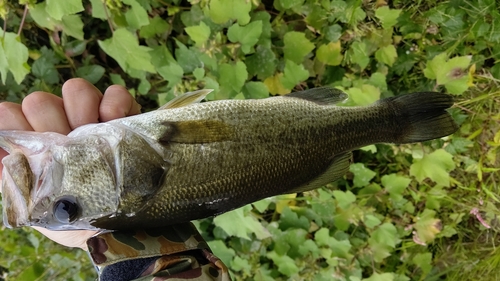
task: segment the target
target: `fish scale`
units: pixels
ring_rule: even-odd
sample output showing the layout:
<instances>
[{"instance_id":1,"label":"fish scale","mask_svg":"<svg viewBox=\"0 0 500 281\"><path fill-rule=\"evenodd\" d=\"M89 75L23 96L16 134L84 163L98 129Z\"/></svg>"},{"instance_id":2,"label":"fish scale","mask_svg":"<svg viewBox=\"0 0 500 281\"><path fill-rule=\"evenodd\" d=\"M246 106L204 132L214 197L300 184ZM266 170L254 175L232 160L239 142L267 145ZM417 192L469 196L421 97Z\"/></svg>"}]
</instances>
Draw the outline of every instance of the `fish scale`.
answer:
<instances>
[{"instance_id":1,"label":"fish scale","mask_svg":"<svg viewBox=\"0 0 500 281\"><path fill-rule=\"evenodd\" d=\"M351 151L363 146L379 142L400 143L418 142L443 137L456 131L457 127L447 110L454 102L449 95L433 92L412 94L385 99L364 107L344 107L334 105L347 97L339 90L327 88L316 88L283 96L257 100L228 100L199 103L209 91L205 90L187 93L174 99L156 111L99 124L91 124L78 128L68 136L10 131L0 131L0 146L10 152L22 150L30 165L22 164L14 167L12 162L27 163L20 155L4 161L4 174L14 170L22 174L15 180L8 180L2 187L4 194L4 222L11 227L34 225L56 230L77 229L126 229L155 227L184 222L216 215L270 196L312 190L342 177L349 169ZM75 153L44 155L52 151L64 150L68 143L74 145ZM34 167L44 166L48 172L42 175ZM42 185L27 186L42 179ZM38 142L25 147L27 140ZM32 200L33 206L25 204L25 200ZM64 175L62 182L58 180L58 175ZM42 164L40 159L51 159ZM3 179L13 179L7 174Z\"/></svg>"}]
</instances>

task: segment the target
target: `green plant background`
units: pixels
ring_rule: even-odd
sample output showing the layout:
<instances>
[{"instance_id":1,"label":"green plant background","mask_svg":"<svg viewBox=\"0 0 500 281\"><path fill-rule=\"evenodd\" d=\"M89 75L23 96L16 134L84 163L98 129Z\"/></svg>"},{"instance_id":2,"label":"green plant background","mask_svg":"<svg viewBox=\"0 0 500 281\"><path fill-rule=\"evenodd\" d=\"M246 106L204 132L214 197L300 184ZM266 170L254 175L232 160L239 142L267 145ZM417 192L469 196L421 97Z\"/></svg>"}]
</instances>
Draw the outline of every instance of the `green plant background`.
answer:
<instances>
[{"instance_id":1,"label":"green plant background","mask_svg":"<svg viewBox=\"0 0 500 281\"><path fill-rule=\"evenodd\" d=\"M180 93L201 88L216 89L207 99L239 99L262 98L316 86L328 85L342 89L351 95L345 105L367 105L381 98L417 91L443 91L455 95L457 102L451 112L462 128L453 136L420 144L402 145L373 145L355 152L354 162L344 179L314 191L266 199L214 218L200 220L196 224L215 252L229 267L235 280L478 280L500 280L499 224L500 110L500 4L494 0L404 1L277 0L191 0L126 0L0 1L2 31L0 35L0 100L20 102L30 92L41 90L60 94L62 83L71 77L84 77L102 90L113 83L126 86L146 110L152 110ZM0 227L0 280L94 280L96 276L85 252L58 246L31 229L5 229Z\"/></svg>"}]
</instances>

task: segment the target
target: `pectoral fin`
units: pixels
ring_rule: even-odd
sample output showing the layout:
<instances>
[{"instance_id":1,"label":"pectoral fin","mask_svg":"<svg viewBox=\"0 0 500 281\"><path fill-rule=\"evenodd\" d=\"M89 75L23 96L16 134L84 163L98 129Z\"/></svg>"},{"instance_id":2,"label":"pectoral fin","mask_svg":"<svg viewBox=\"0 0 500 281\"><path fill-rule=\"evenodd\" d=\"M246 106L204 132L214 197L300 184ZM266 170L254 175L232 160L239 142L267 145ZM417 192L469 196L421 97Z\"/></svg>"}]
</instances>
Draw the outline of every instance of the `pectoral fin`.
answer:
<instances>
[{"instance_id":1,"label":"pectoral fin","mask_svg":"<svg viewBox=\"0 0 500 281\"><path fill-rule=\"evenodd\" d=\"M349 169L351 162L350 160L352 156L352 152L347 152L338 155L334 157L330 165L324 172L314 179L309 182L290 191L289 193L297 193L307 191L318 188L327 184L335 181L341 178L346 174Z\"/></svg>"},{"instance_id":2,"label":"pectoral fin","mask_svg":"<svg viewBox=\"0 0 500 281\"><path fill-rule=\"evenodd\" d=\"M188 92L181 95L173 99L158 109L159 110L182 107L190 104L197 103L204 99L209 93L213 91L212 89L202 89L204 90L200 90L192 92Z\"/></svg>"},{"instance_id":3,"label":"pectoral fin","mask_svg":"<svg viewBox=\"0 0 500 281\"><path fill-rule=\"evenodd\" d=\"M294 92L287 95L284 97L290 97L299 98L313 102L314 102L320 105L332 105L339 102L346 100L348 97L348 95L340 90L335 88L325 87L317 87L319 88L314 88L298 92Z\"/></svg>"},{"instance_id":4,"label":"pectoral fin","mask_svg":"<svg viewBox=\"0 0 500 281\"><path fill-rule=\"evenodd\" d=\"M165 134L160 138L160 142L164 143L167 142L190 143L205 143L227 141L233 138L234 132L231 127L222 121L210 120L199 120L197 121L164 122L164 124L167 128Z\"/></svg>"}]
</instances>

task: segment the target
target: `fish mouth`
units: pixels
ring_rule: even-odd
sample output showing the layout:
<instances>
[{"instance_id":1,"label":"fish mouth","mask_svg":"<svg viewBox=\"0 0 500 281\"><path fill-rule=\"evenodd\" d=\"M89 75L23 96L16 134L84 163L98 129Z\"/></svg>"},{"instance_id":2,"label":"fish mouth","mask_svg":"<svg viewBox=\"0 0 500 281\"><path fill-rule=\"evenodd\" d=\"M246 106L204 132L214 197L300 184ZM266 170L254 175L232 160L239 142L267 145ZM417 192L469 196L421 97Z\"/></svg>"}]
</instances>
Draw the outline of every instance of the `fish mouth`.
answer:
<instances>
[{"instance_id":1,"label":"fish mouth","mask_svg":"<svg viewBox=\"0 0 500 281\"><path fill-rule=\"evenodd\" d=\"M29 165L27 158L21 152L13 152L2 160L3 167L1 185L2 195L3 217L4 226L5 225L10 228L24 226L29 224L29 214L28 210L30 189L34 180L34 176Z\"/></svg>"}]
</instances>

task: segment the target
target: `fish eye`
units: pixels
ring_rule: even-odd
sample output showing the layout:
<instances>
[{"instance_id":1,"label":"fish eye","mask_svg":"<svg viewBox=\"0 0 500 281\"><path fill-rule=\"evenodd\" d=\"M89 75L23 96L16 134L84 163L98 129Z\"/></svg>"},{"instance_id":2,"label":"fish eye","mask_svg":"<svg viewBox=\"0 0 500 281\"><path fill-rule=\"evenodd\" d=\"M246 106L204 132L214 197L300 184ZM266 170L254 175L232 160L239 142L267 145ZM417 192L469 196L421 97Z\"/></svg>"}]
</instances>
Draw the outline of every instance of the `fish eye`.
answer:
<instances>
[{"instance_id":1,"label":"fish eye","mask_svg":"<svg viewBox=\"0 0 500 281\"><path fill-rule=\"evenodd\" d=\"M70 223L76 220L80 212L80 208L74 197L63 197L55 202L53 206L53 212L55 219L62 223Z\"/></svg>"}]
</instances>

